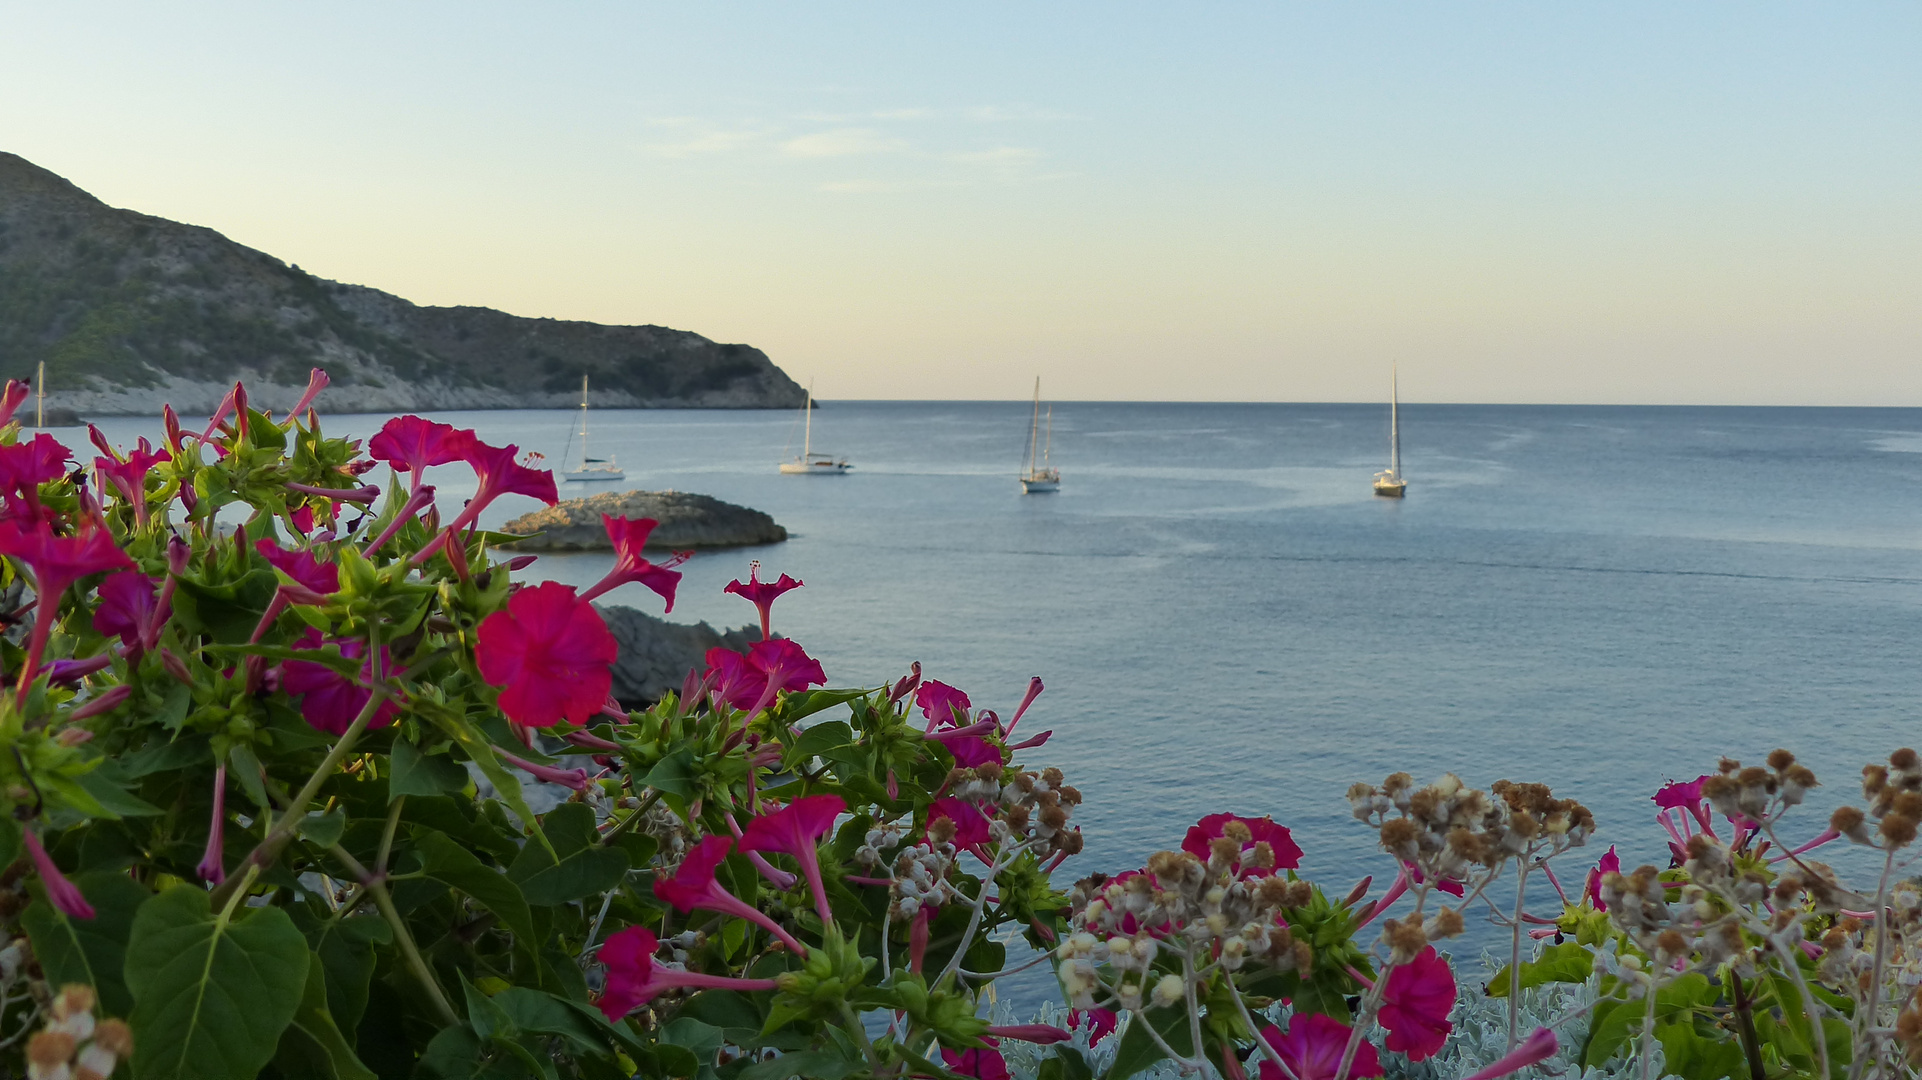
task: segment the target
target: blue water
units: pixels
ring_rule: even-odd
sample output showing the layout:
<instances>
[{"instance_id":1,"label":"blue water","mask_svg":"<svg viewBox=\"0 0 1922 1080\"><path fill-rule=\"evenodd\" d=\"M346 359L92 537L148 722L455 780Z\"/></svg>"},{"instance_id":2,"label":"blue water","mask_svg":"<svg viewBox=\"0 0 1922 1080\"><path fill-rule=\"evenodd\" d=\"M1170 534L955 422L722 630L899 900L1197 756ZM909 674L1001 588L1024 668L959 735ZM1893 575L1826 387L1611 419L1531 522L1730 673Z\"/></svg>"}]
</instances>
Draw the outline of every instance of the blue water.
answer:
<instances>
[{"instance_id":1,"label":"blue water","mask_svg":"<svg viewBox=\"0 0 1922 1080\"><path fill-rule=\"evenodd\" d=\"M1386 408L1376 406L1062 403L1054 411L1054 459L1065 479L1058 494L1023 497L1016 482L1027 432L1026 403L830 403L816 414L816 444L857 463L848 477L781 477L775 463L800 444L793 413L612 411L594 413L596 451L615 450L632 487L689 489L768 511L793 534L786 544L694 558L672 618L741 626L753 608L720 590L754 558L808 582L775 606L776 627L822 659L834 683L880 685L914 662L1007 715L1033 674L1049 686L1022 729L1056 734L1029 762L1059 765L1087 797L1076 816L1088 848L1064 870L1131 869L1206 812L1268 813L1297 831L1307 875L1338 891L1386 865L1342 798L1349 784L1404 769L1425 780L1451 770L1478 787L1500 778L1540 781L1589 805L1628 863L1666 860L1648 796L1662 781L1711 771L1720 754L1758 760L1776 745L1793 748L1825 781L1799 831L1815 833L1866 763L1918 738L1914 659L1922 594L1922 409L1404 406L1405 501L1373 498L1369 477L1386 463ZM441 418L558 458L571 418L565 412L443 414ZM608 556L544 557L531 572L583 584L599 578ZM451 466L437 478L451 507L472 488ZM659 614L653 594L631 586L613 598ZM335 417L329 430L371 432L378 417ZM533 507L519 498L500 503L494 522Z\"/></svg>"}]
</instances>

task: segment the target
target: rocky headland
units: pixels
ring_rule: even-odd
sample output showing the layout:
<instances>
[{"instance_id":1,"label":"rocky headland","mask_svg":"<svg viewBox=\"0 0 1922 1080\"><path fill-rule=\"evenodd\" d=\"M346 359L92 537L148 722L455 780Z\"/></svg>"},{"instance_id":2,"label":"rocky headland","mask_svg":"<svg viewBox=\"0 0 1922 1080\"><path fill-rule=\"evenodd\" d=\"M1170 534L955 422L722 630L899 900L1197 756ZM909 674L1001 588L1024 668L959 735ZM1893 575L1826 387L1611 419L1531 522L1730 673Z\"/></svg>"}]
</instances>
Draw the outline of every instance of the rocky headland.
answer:
<instances>
[{"instance_id":1,"label":"rocky headland","mask_svg":"<svg viewBox=\"0 0 1922 1080\"><path fill-rule=\"evenodd\" d=\"M530 537L512 544L517 551L574 551L607 550L612 548L602 520L602 514L633 519L652 518L660 522L647 542L650 549L680 550L748 546L786 541L788 531L765 513L699 494L673 491L610 492L562 502L516 518L501 527L501 531Z\"/></svg>"},{"instance_id":2,"label":"rocky headland","mask_svg":"<svg viewBox=\"0 0 1922 1080\"><path fill-rule=\"evenodd\" d=\"M659 701L666 692L680 690L689 671L705 669L705 653L716 646L744 652L758 637L758 630L752 627L718 631L705 622L692 625L671 623L631 608L601 605L598 609L619 645L619 657L613 667L612 695L626 708L644 707Z\"/></svg>"},{"instance_id":3,"label":"rocky headland","mask_svg":"<svg viewBox=\"0 0 1922 1080\"><path fill-rule=\"evenodd\" d=\"M153 415L167 402L186 415L211 411L236 379L245 378L255 405L276 410L291 407L304 389L309 367L323 367L334 380L324 402L331 412L570 407L579 404L582 375L590 377L592 405L609 407L788 408L802 405L805 392L755 347L715 342L695 333L655 326L621 326L516 316L481 307L425 307L372 288L325 280L207 229L108 206L67 180L16 155L0 152L0 377L26 378L46 364L48 405L87 415Z\"/></svg>"}]
</instances>

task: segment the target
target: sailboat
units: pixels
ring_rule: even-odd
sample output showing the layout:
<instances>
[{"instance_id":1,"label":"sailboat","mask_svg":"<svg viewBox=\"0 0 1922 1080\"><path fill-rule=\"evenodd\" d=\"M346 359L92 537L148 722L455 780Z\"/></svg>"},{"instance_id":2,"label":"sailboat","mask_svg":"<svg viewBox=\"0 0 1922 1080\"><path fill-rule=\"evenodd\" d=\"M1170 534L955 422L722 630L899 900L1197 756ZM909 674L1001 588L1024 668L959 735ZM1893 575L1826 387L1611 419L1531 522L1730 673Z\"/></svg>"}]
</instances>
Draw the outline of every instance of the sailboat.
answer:
<instances>
[{"instance_id":1,"label":"sailboat","mask_svg":"<svg viewBox=\"0 0 1922 1080\"><path fill-rule=\"evenodd\" d=\"M1389 468L1377 473L1374 478L1373 487L1375 495L1383 497L1404 498L1407 485L1401 474L1401 463L1398 416L1398 369L1391 369L1391 451Z\"/></svg>"},{"instance_id":2,"label":"sailboat","mask_svg":"<svg viewBox=\"0 0 1922 1080\"><path fill-rule=\"evenodd\" d=\"M1050 465L1052 406L1048 407L1045 441L1042 434L1042 417L1039 396L1040 378L1036 378L1034 404L1026 468L1020 477L1023 494L1057 492L1060 482L1059 470Z\"/></svg>"},{"instance_id":3,"label":"sailboat","mask_svg":"<svg viewBox=\"0 0 1922 1080\"><path fill-rule=\"evenodd\" d=\"M588 447L588 376L584 373L582 382L581 423L578 435L582 445L582 456L580 468L563 472L564 479L570 481L595 482L624 480L625 475L612 458L600 459L591 456ZM566 462L566 450L563 456L563 468ZM570 435L570 450L572 440Z\"/></svg>"},{"instance_id":4,"label":"sailboat","mask_svg":"<svg viewBox=\"0 0 1922 1080\"><path fill-rule=\"evenodd\" d=\"M780 463L780 473L794 475L843 475L853 467L846 459L813 452L811 446L812 384L810 382L804 404L804 444L802 454L793 460Z\"/></svg>"}]
</instances>

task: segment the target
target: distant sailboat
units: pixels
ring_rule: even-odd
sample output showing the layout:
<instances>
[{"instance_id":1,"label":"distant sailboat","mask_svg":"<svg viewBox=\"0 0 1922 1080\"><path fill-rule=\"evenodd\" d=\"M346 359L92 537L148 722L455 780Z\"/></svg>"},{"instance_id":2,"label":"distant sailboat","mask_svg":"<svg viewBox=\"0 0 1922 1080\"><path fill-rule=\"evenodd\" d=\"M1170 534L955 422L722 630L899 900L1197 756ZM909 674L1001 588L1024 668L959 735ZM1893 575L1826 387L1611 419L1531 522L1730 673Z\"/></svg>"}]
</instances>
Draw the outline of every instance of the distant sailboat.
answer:
<instances>
[{"instance_id":1,"label":"distant sailboat","mask_svg":"<svg viewBox=\"0 0 1922 1080\"><path fill-rule=\"evenodd\" d=\"M812 385L810 381L804 405L804 444L802 454L791 461L783 462L780 466L780 473L794 475L843 475L853 467L845 458L836 458L831 455L814 453L811 448Z\"/></svg>"},{"instance_id":2,"label":"distant sailboat","mask_svg":"<svg viewBox=\"0 0 1922 1080\"><path fill-rule=\"evenodd\" d=\"M1039 396L1040 378L1036 378L1034 404L1026 468L1020 477L1023 493L1048 493L1057 491L1060 484L1059 470L1050 465L1052 406L1048 407L1045 440L1042 434L1042 417Z\"/></svg>"},{"instance_id":3,"label":"distant sailboat","mask_svg":"<svg viewBox=\"0 0 1922 1080\"><path fill-rule=\"evenodd\" d=\"M590 456L588 445L588 376L584 374L582 382L581 423L578 435L582 445L582 457L580 469L563 472L564 479L570 481L595 482L624 480L625 475L612 458L600 459ZM563 468L566 462L566 451L563 455Z\"/></svg>"},{"instance_id":4,"label":"distant sailboat","mask_svg":"<svg viewBox=\"0 0 1922 1080\"><path fill-rule=\"evenodd\" d=\"M1398 498L1404 497L1407 485L1401 474L1401 463L1398 416L1398 370L1391 369L1391 452L1389 468L1376 474L1372 485L1376 496Z\"/></svg>"}]
</instances>

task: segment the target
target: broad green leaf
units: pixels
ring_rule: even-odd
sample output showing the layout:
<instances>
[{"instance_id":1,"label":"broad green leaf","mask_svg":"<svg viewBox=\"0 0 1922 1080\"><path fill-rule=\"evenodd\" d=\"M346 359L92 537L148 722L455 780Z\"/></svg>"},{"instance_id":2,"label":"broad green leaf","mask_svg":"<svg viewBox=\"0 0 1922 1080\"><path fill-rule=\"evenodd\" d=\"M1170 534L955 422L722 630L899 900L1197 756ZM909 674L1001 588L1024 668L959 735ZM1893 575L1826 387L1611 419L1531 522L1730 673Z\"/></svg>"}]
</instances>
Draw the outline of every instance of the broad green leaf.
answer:
<instances>
[{"instance_id":1,"label":"broad green leaf","mask_svg":"<svg viewBox=\"0 0 1922 1080\"><path fill-rule=\"evenodd\" d=\"M1106 1080L1124 1080L1164 1060L1166 1056L1145 1029L1144 1025L1151 1023L1155 1029L1176 1052L1185 1056L1192 1056L1192 1042L1187 1013L1184 1009L1162 1008L1131 1015L1114 1060L1106 1076Z\"/></svg>"},{"instance_id":2,"label":"broad green leaf","mask_svg":"<svg viewBox=\"0 0 1922 1080\"><path fill-rule=\"evenodd\" d=\"M853 743L853 732L846 723L839 721L829 721L809 727L793 745L792 754L799 760L804 761L824 753L830 749Z\"/></svg>"},{"instance_id":3,"label":"broad green leaf","mask_svg":"<svg viewBox=\"0 0 1922 1080\"><path fill-rule=\"evenodd\" d=\"M328 1008L328 995L321 963L313 963L309 965L304 994L291 1024L282 1035L275 1060L306 1070L301 1075L311 1075L332 1080L377 1080L376 1076L361 1063ZM280 1066L284 1075L290 1071L287 1066Z\"/></svg>"},{"instance_id":4,"label":"broad green leaf","mask_svg":"<svg viewBox=\"0 0 1922 1080\"><path fill-rule=\"evenodd\" d=\"M143 1080L249 1080L272 1058L305 993L311 955L304 939L283 910L272 907L239 909L244 918L230 920L211 912L206 892L182 884L146 901L135 914L124 973L135 1002L131 1023L135 1038L134 1073Z\"/></svg>"},{"instance_id":5,"label":"broad green leaf","mask_svg":"<svg viewBox=\"0 0 1922 1080\"><path fill-rule=\"evenodd\" d=\"M82 873L73 879L97 914L93 920L71 920L43 898L37 899L23 912L22 921L50 986L79 983L94 986L104 1014L125 1018L133 1011L134 1001L124 977L124 960L137 909L153 894L124 874L108 871Z\"/></svg>"},{"instance_id":6,"label":"broad green leaf","mask_svg":"<svg viewBox=\"0 0 1922 1080\"><path fill-rule=\"evenodd\" d=\"M445 1028L436 1034L421 1055L416 1075L432 1080L468 1080L475 1075L477 1062L484 1045L472 1030L463 1026Z\"/></svg>"},{"instance_id":7,"label":"broad green leaf","mask_svg":"<svg viewBox=\"0 0 1922 1080\"><path fill-rule=\"evenodd\" d=\"M338 842L347 824L347 815L340 808L327 812L311 812L305 815L298 825L298 832L306 840L322 848L329 848Z\"/></svg>"},{"instance_id":8,"label":"broad green leaf","mask_svg":"<svg viewBox=\"0 0 1922 1080\"><path fill-rule=\"evenodd\" d=\"M610 1057L610 1033L605 1026L591 1023L573 1003L553 995L525 987L513 986L494 996L493 1001L521 1033L556 1036L565 1040L579 1052Z\"/></svg>"},{"instance_id":9,"label":"broad green leaf","mask_svg":"<svg viewBox=\"0 0 1922 1080\"><path fill-rule=\"evenodd\" d=\"M416 845L424 861L423 871L428 878L461 891L494 913L517 940L531 948L541 939L534 931L531 913L526 900L516 885L502 874L484 865L471 853L446 836L436 833L425 833Z\"/></svg>"},{"instance_id":10,"label":"broad green leaf","mask_svg":"<svg viewBox=\"0 0 1922 1080\"><path fill-rule=\"evenodd\" d=\"M666 1024L661 1030L656 1053L661 1054L663 1068L669 1068L666 1051L678 1048L691 1055L697 1062L697 1080L716 1080L715 1062L719 1050L726 1040L720 1029L691 1018L681 1017ZM670 1069L673 1075L684 1076L689 1074Z\"/></svg>"},{"instance_id":11,"label":"broad green leaf","mask_svg":"<svg viewBox=\"0 0 1922 1080\"><path fill-rule=\"evenodd\" d=\"M1063 1080L1093 1080L1094 1076L1093 1070L1082 1051L1070 1044L1057 1044L1054 1049L1054 1060L1059 1062Z\"/></svg>"},{"instance_id":12,"label":"broad green leaf","mask_svg":"<svg viewBox=\"0 0 1922 1080\"><path fill-rule=\"evenodd\" d=\"M356 1031L367 1004L370 980L375 970L377 958L374 946L392 942L392 929L383 918L372 915L351 916L337 920L324 920L296 907L295 920L307 937L319 964L324 969L328 1009L342 1031Z\"/></svg>"},{"instance_id":13,"label":"broad green leaf","mask_svg":"<svg viewBox=\"0 0 1922 1080\"><path fill-rule=\"evenodd\" d=\"M796 694L789 694L784 697L778 710L780 719L786 723L792 723L808 716L838 705L844 704L865 696L868 691L857 689L846 689L838 690L818 689Z\"/></svg>"},{"instance_id":14,"label":"broad green leaf","mask_svg":"<svg viewBox=\"0 0 1922 1080\"><path fill-rule=\"evenodd\" d=\"M468 772L460 763L445 755L424 755L410 742L400 739L395 742L390 759L389 790L390 798L407 795L434 796L463 791L470 780Z\"/></svg>"},{"instance_id":15,"label":"broad green leaf","mask_svg":"<svg viewBox=\"0 0 1922 1080\"><path fill-rule=\"evenodd\" d=\"M1585 983L1593 973L1593 952L1577 942L1569 941L1543 948L1536 960L1524 962L1521 969L1521 984L1524 990L1548 983ZM1494 997L1506 997L1510 992L1512 981L1509 967L1504 966L1488 984L1487 994Z\"/></svg>"},{"instance_id":16,"label":"broad green leaf","mask_svg":"<svg viewBox=\"0 0 1922 1080\"><path fill-rule=\"evenodd\" d=\"M694 756L691 750L683 748L671 752L654 765L640 781L642 785L657 789L685 800L694 797L696 775L694 765Z\"/></svg>"},{"instance_id":17,"label":"broad green leaf","mask_svg":"<svg viewBox=\"0 0 1922 1080\"><path fill-rule=\"evenodd\" d=\"M187 577L180 577L173 601L175 621L185 633L208 633L217 643L235 645L247 643L269 605L278 586L278 579L272 570L254 569L235 581L212 587Z\"/></svg>"},{"instance_id":18,"label":"broad green leaf","mask_svg":"<svg viewBox=\"0 0 1922 1080\"><path fill-rule=\"evenodd\" d=\"M601 893L618 886L629 866L627 853L619 848L599 846L593 811L583 803L564 803L548 813L541 827L550 844L546 847L532 843L525 845L508 870L508 878L518 884L527 902L535 906L550 906ZM554 853L562 856L557 864Z\"/></svg>"},{"instance_id":19,"label":"broad green leaf","mask_svg":"<svg viewBox=\"0 0 1922 1080\"><path fill-rule=\"evenodd\" d=\"M1745 1057L1739 1044L1731 1038L1718 1040L1699 1034L1691 1022L1657 1025L1656 1034L1664 1049L1664 1074L1681 1076L1686 1080L1720 1080L1745 1073Z\"/></svg>"},{"instance_id":20,"label":"broad green leaf","mask_svg":"<svg viewBox=\"0 0 1922 1080\"><path fill-rule=\"evenodd\" d=\"M115 762L124 776L133 779L159 772L172 772L206 760L211 756L208 740L203 736L184 735L174 740L154 739L141 749ZM179 719L184 719L191 700L191 690L183 684L172 683L162 713L170 714L177 699ZM164 723L166 717L156 717Z\"/></svg>"},{"instance_id":21,"label":"broad green leaf","mask_svg":"<svg viewBox=\"0 0 1922 1080\"><path fill-rule=\"evenodd\" d=\"M112 817L121 818L161 815L163 811L128 791L123 781L110 774L103 767L78 776L78 782Z\"/></svg>"}]
</instances>

